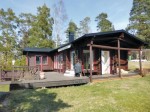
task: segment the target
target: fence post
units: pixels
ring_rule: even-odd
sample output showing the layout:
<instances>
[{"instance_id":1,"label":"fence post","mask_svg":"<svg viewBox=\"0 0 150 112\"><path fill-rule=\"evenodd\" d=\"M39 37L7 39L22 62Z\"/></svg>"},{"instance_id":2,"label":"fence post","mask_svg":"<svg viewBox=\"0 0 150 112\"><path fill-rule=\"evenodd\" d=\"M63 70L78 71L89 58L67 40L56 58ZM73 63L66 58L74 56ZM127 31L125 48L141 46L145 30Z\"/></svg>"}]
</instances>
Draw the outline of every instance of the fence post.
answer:
<instances>
[{"instance_id":1,"label":"fence post","mask_svg":"<svg viewBox=\"0 0 150 112\"><path fill-rule=\"evenodd\" d=\"M0 65L0 80L1 82L2 71L2 67Z\"/></svg>"},{"instance_id":2,"label":"fence post","mask_svg":"<svg viewBox=\"0 0 150 112\"><path fill-rule=\"evenodd\" d=\"M14 64L13 66L13 70L12 77L12 81L14 81Z\"/></svg>"}]
</instances>

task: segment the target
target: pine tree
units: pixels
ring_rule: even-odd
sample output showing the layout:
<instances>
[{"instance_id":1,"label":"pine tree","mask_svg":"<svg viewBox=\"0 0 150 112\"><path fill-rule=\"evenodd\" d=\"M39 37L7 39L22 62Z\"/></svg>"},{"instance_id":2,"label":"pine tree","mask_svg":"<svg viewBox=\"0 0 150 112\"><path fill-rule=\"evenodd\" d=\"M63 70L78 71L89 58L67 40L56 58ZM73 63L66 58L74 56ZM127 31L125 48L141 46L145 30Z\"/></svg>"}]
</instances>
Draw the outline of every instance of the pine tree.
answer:
<instances>
[{"instance_id":1,"label":"pine tree","mask_svg":"<svg viewBox=\"0 0 150 112\"><path fill-rule=\"evenodd\" d=\"M17 28L17 22L16 24L17 16L16 18L15 14L12 9L8 8L6 12L4 9L0 9L0 50L1 54L0 57L1 61L0 63L1 65L6 67L9 68L12 64L12 60L14 57L16 49L17 41L17 36L16 32Z\"/></svg>"},{"instance_id":2,"label":"pine tree","mask_svg":"<svg viewBox=\"0 0 150 112\"><path fill-rule=\"evenodd\" d=\"M18 26L18 31L19 29L18 33L18 37L20 37L21 38L19 42L18 47L21 49L25 49L23 48L28 47L29 41L30 40L28 40L30 35L29 32L32 27L32 23L36 20L36 16L30 13L21 13L18 18L17 20Z\"/></svg>"},{"instance_id":3,"label":"pine tree","mask_svg":"<svg viewBox=\"0 0 150 112\"><path fill-rule=\"evenodd\" d=\"M52 39L52 33L53 27L52 29L53 22L53 18L50 17L50 10L45 4L41 7L36 8L38 9L38 13L37 14L36 19L33 23L32 21L32 27L29 32L30 33L29 40L29 47L48 47L53 48L54 46L54 41Z\"/></svg>"},{"instance_id":4,"label":"pine tree","mask_svg":"<svg viewBox=\"0 0 150 112\"><path fill-rule=\"evenodd\" d=\"M97 28L99 29L96 29L102 32L111 31L115 30L114 29L114 26L112 24L107 18L108 17L106 13L102 13L100 14L96 17L95 21L97 21Z\"/></svg>"},{"instance_id":5,"label":"pine tree","mask_svg":"<svg viewBox=\"0 0 150 112\"><path fill-rule=\"evenodd\" d=\"M148 43L149 43L149 48L150 46L150 32L149 34L150 30L150 0L133 0L133 4L130 14L130 19L129 17L130 23L127 28L127 30L131 33L132 33L138 37L142 39Z\"/></svg>"},{"instance_id":6,"label":"pine tree","mask_svg":"<svg viewBox=\"0 0 150 112\"><path fill-rule=\"evenodd\" d=\"M69 36L69 33L74 33L75 37L76 38L77 38L76 35L78 28L76 24L72 21L70 21L68 27L66 31L67 36L66 36L68 40Z\"/></svg>"},{"instance_id":7,"label":"pine tree","mask_svg":"<svg viewBox=\"0 0 150 112\"><path fill-rule=\"evenodd\" d=\"M85 17L81 22L80 20L80 23L79 34L80 32L79 36L81 36L90 32L90 25L89 27L90 21L91 23L90 17Z\"/></svg>"}]
</instances>

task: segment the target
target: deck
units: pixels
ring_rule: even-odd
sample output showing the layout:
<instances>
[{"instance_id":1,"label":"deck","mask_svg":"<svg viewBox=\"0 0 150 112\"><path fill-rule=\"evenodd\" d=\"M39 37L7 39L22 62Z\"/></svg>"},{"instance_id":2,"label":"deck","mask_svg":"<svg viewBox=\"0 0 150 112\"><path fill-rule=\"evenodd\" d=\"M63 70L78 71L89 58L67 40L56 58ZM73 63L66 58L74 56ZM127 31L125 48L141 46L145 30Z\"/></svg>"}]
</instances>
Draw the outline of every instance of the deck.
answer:
<instances>
[{"instance_id":1,"label":"deck","mask_svg":"<svg viewBox=\"0 0 150 112\"><path fill-rule=\"evenodd\" d=\"M85 84L89 83L89 78L85 76L83 77L69 77L65 76L62 74L55 72L45 72L46 78L47 79L39 80L26 80L11 82L10 85L10 89L13 90L17 88L17 89L20 88L32 88L47 87L58 87L63 86L78 85Z\"/></svg>"},{"instance_id":2,"label":"deck","mask_svg":"<svg viewBox=\"0 0 150 112\"><path fill-rule=\"evenodd\" d=\"M10 84L10 90L20 89L27 88L32 88L49 87L59 87L66 86L79 85L86 84L90 82L89 77L85 76L79 77L71 77L65 76L62 74L55 72L45 72L46 78L47 79L41 80L23 80L12 82L10 81L0 82L0 84ZM93 75L92 78L94 80L99 80L108 79L119 78L119 75L113 75L107 74L109 75ZM131 73L133 74L127 74L121 76L123 77L128 77L138 75L138 73Z\"/></svg>"}]
</instances>

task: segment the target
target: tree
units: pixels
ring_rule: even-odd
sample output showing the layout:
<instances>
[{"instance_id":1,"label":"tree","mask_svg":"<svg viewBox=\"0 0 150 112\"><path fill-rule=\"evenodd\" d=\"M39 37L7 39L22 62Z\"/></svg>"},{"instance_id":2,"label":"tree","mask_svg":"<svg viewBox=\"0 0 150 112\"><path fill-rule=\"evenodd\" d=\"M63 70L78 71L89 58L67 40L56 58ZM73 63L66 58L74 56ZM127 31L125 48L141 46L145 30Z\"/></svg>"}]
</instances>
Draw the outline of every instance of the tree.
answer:
<instances>
[{"instance_id":1,"label":"tree","mask_svg":"<svg viewBox=\"0 0 150 112\"><path fill-rule=\"evenodd\" d=\"M37 8L38 12L36 18L34 22L32 22L32 27L29 32L29 42L28 46L31 47L49 47L53 48L54 47L54 43L51 36L52 36L52 32L53 28L52 29L53 23L53 18L50 17L50 10L45 4L41 7L39 7Z\"/></svg>"},{"instance_id":2,"label":"tree","mask_svg":"<svg viewBox=\"0 0 150 112\"><path fill-rule=\"evenodd\" d=\"M53 12L54 26L53 34L56 42L56 47L59 47L61 44L61 39L63 38L59 37L63 35L63 30L65 23L67 20L68 19L65 7L63 0L59 0L56 4L54 4L53 8Z\"/></svg>"},{"instance_id":3,"label":"tree","mask_svg":"<svg viewBox=\"0 0 150 112\"><path fill-rule=\"evenodd\" d=\"M19 29L18 34L18 36L22 39L20 39L18 47L22 49L26 47L28 47L29 41L30 40L28 40L30 35L29 32L32 27L32 24L35 20L36 22L36 16L31 14L32 13L21 13L19 16L17 21L18 25L18 31Z\"/></svg>"},{"instance_id":4,"label":"tree","mask_svg":"<svg viewBox=\"0 0 150 112\"><path fill-rule=\"evenodd\" d=\"M3 46L6 50L10 50L13 51L15 47L17 39L16 36L17 38L16 34L16 30L17 26L16 22L16 18L15 14L12 9L9 8L6 12L4 9L0 9L0 19L1 17L0 22L0 43L4 45Z\"/></svg>"},{"instance_id":5,"label":"tree","mask_svg":"<svg viewBox=\"0 0 150 112\"><path fill-rule=\"evenodd\" d=\"M69 33L74 33L76 39L76 34L78 29L77 25L72 21L70 21L68 27L66 31L67 36L66 36L68 40L69 36Z\"/></svg>"},{"instance_id":6,"label":"tree","mask_svg":"<svg viewBox=\"0 0 150 112\"><path fill-rule=\"evenodd\" d=\"M15 14L12 9L9 8L9 10L8 8L6 12L4 9L0 9L0 48L1 46L0 50L2 54L0 56L1 61L1 65L6 65L4 66L9 67L11 64L13 57L14 59L14 54L16 50L17 40L17 33L16 35L17 25L16 21L17 17L16 18Z\"/></svg>"},{"instance_id":7,"label":"tree","mask_svg":"<svg viewBox=\"0 0 150 112\"><path fill-rule=\"evenodd\" d=\"M150 30L150 0L133 0L133 4L130 14L130 19L129 17L130 23L127 28L127 32L128 30L131 34L132 33L138 37L142 39L148 43L149 43L149 48L150 46L150 32L149 34Z\"/></svg>"},{"instance_id":8,"label":"tree","mask_svg":"<svg viewBox=\"0 0 150 112\"><path fill-rule=\"evenodd\" d=\"M115 30L114 29L114 26L112 24L107 18L107 16L108 18L107 13L103 13L99 14L96 18L95 21L97 21L97 28L99 29L96 29L102 32L111 31Z\"/></svg>"},{"instance_id":9,"label":"tree","mask_svg":"<svg viewBox=\"0 0 150 112\"><path fill-rule=\"evenodd\" d=\"M91 23L90 17L86 17L81 21L80 22L79 35L80 36L81 36L90 32L90 25L89 27L90 21Z\"/></svg>"}]
</instances>

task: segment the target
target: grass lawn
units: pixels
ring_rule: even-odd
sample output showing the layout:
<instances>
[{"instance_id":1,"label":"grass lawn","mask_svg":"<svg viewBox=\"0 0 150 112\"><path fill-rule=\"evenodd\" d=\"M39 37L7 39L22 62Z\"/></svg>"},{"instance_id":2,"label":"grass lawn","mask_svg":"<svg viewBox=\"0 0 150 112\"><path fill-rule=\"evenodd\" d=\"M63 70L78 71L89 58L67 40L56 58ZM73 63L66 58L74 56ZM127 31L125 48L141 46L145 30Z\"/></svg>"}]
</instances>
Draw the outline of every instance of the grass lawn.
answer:
<instances>
[{"instance_id":1,"label":"grass lawn","mask_svg":"<svg viewBox=\"0 0 150 112\"><path fill-rule=\"evenodd\" d=\"M9 85L0 85L0 92L9 92Z\"/></svg>"},{"instance_id":2,"label":"grass lawn","mask_svg":"<svg viewBox=\"0 0 150 112\"><path fill-rule=\"evenodd\" d=\"M134 69L139 68L139 62L135 62L129 61L128 64L128 68L132 70L136 70ZM142 68L150 68L150 61L145 61L147 62L142 62Z\"/></svg>"},{"instance_id":3,"label":"grass lawn","mask_svg":"<svg viewBox=\"0 0 150 112\"><path fill-rule=\"evenodd\" d=\"M146 112L150 111L150 76L147 76L142 78L140 77L133 78L118 80L112 80L104 82L95 83L89 84L83 86L69 87L60 88L46 89L24 90L11 91L10 95L5 99L6 104L8 105L3 106L3 108L6 106L10 111L17 112L54 112L58 111L63 112Z\"/></svg>"},{"instance_id":4,"label":"grass lawn","mask_svg":"<svg viewBox=\"0 0 150 112\"><path fill-rule=\"evenodd\" d=\"M3 112L3 106L1 102L2 102L8 93L6 92L9 92L9 85L0 85L0 112Z\"/></svg>"}]
</instances>

